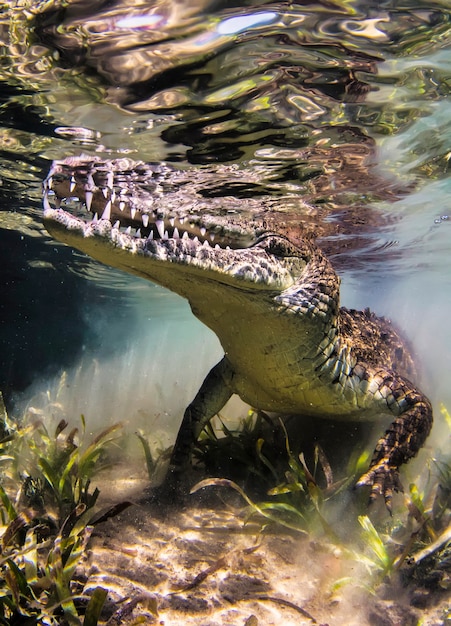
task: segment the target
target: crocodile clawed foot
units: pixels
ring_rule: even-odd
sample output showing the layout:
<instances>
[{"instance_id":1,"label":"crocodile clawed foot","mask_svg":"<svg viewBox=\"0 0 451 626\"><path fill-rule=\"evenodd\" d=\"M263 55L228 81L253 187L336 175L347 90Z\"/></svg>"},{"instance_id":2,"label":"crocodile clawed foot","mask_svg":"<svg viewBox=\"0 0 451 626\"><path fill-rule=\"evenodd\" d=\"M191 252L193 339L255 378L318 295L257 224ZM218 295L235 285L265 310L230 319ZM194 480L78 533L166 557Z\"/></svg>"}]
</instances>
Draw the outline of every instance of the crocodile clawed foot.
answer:
<instances>
[{"instance_id":1,"label":"crocodile clawed foot","mask_svg":"<svg viewBox=\"0 0 451 626\"><path fill-rule=\"evenodd\" d=\"M370 486L371 490L369 498L369 504L373 503L378 497L383 496L387 510L392 514L392 506L393 492L404 492L403 488L399 475L399 471L397 467L390 465L387 459L382 459L368 470L360 479L357 483L355 487Z\"/></svg>"}]
</instances>

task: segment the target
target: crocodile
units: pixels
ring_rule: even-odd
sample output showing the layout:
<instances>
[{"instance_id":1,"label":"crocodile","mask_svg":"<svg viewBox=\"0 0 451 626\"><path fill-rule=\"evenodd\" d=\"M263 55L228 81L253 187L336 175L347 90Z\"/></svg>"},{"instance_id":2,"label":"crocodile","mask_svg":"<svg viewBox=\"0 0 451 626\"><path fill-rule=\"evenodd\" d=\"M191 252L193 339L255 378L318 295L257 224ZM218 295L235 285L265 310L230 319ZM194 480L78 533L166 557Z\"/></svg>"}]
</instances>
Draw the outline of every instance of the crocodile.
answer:
<instances>
[{"instance_id":1,"label":"crocodile","mask_svg":"<svg viewBox=\"0 0 451 626\"><path fill-rule=\"evenodd\" d=\"M415 377L415 365L403 340L388 320L367 310L359 311L339 307L340 279L327 258L313 241L300 238L294 243L283 233L270 231L256 219L241 219L240 206L234 197L202 198L197 193L195 174L162 165L137 164L127 159L109 161L83 156L55 161L43 185L44 223L50 235L105 264L162 285L187 299L195 316L218 335L225 357L209 372L195 398L186 409L171 455L166 483L172 487L180 485L196 441L205 425L218 413L233 394L238 394L246 403L258 409L281 414L360 421L393 420L377 443L368 469L358 481L357 486L370 486L370 502L381 496L390 511L394 491L403 491L398 469L421 449L432 427L432 406L427 398L412 381ZM187 207L180 200L173 183L179 176L178 185L186 185ZM263 201L248 197L249 203Z\"/></svg>"}]
</instances>

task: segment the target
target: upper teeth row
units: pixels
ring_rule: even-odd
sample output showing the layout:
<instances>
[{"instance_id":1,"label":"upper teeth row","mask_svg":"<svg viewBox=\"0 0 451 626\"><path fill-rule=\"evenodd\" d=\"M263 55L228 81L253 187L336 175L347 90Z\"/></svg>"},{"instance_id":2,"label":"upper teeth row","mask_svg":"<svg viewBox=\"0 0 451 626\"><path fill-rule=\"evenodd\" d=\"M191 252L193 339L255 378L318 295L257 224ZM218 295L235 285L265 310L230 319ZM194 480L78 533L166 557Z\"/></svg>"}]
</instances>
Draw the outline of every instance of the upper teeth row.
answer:
<instances>
[{"instance_id":1,"label":"upper teeth row","mask_svg":"<svg viewBox=\"0 0 451 626\"><path fill-rule=\"evenodd\" d=\"M161 239L166 240L170 238L167 230L165 230L165 221L161 218L154 221L155 226ZM171 226L174 230L171 238L187 240L191 239L187 231L185 229L181 237L177 227L175 227L175 218L172 217L168 219ZM111 221L111 211L113 198L109 198L100 219L103 220ZM51 178L44 182L44 200L48 205L48 198L52 180ZM145 228L149 225L150 219L150 215L142 212L141 217L143 225ZM92 192L85 192L86 201L86 205L89 211L92 201ZM202 237L206 236L207 232L205 227L200 227L199 231ZM130 236L133 229L129 225L124 232ZM99 215L95 213L92 220L95 224L99 219ZM118 219L112 227L120 229L120 222ZM137 209L131 209L131 217L134 219ZM151 230L148 238L153 240L155 231ZM136 229L135 236L142 237L140 229ZM213 242L215 237L214 233L210 233L208 238ZM177 218L181 225L184 223L186 218ZM60 199L56 197L56 203L59 208L60 205ZM193 241L199 241L198 237L194 236ZM121 210L125 207L120 206ZM122 201L120 204L125 205Z\"/></svg>"},{"instance_id":2,"label":"upper teeth row","mask_svg":"<svg viewBox=\"0 0 451 626\"><path fill-rule=\"evenodd\" d=\"M200 243L198 236L191 237L186 230L181 236L177 228L175 228L171 238L177 240L188 241L192 241L195 243ZM132 227L128 225L123 232L128 236L132 236ZM167 230L165 230L161 236L161 240L169 240L170 238ZM142 238L142 235L140 229L137 229L133 235L138 238ZM206 238L202 243L203 247L211 247L209 242ZM114 229L120 229L121 227L118 219L113 226ZM154 232L151 230L147 240L154 240ZM213 247L217 250L222 248L217 244ZM98 221L97 213L94 217L93 222ZM227 245L226 249L228 250L231 248Z\"/></svg>"}]
</instances>

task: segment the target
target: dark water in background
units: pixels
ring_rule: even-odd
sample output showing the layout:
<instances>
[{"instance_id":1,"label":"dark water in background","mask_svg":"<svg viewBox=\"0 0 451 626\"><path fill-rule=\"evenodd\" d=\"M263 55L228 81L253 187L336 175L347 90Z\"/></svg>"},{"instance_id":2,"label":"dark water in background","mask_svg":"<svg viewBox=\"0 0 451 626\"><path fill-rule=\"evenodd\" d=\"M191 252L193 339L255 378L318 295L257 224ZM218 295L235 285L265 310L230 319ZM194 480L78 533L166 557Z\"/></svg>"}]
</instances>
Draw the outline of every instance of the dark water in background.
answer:
<instances>
[{"instance_id":1,"label":"dark water in background","mask_svg":"<svg viewBox=\"0 0 451 626\"><path fill-rule=\"evenodd\" d=\"M102 267L50 239L40 226L41 183L53 159L84 152L113 158L121 153L145 161L168 161L179 167L232 163L259 172L258 184L234 190L238 204L249 195L266 194L280 196L282 214L285 198L294 193L325 210L318 222L320 240L343 278L343 304L360 308L367 306L394 319L414 343L424 375L423 386L435 403L451 403L448 380L451 369L451 238L449 161L451 154L451 67L449 2L367 2L333 1L320 3L146 2L112 2L30 3L3 2L0 14L0 288L0 387L11 401L21 398L37 404L36 392L48 390L75 418L82 410L90 420L127 420L168 437L206 372L222 355L216 339L194 319L183 301L162 289Z\"/></svg>"}]
</instances>

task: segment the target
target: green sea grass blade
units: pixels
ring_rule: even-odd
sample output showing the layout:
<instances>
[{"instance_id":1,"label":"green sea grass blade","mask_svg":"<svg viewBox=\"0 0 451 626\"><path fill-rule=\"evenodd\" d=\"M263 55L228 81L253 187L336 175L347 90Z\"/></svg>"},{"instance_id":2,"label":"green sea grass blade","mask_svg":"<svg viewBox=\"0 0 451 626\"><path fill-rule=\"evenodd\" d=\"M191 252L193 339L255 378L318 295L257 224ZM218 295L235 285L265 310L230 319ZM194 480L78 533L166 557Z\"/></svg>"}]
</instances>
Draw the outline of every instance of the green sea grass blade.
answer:
<instances>
[{"instance_id":1,"label":"green sea grass blade","mask_svg":"<svg viewBox=\"0 0 451 626\"><path fill-rule=\"evenodd\" d=\"M101 587L96 587L93 592L87 606L85 615L84 617L83 626L97 626L104 604L108 594L107 590Z\"/></svg>"}]
</instances>

